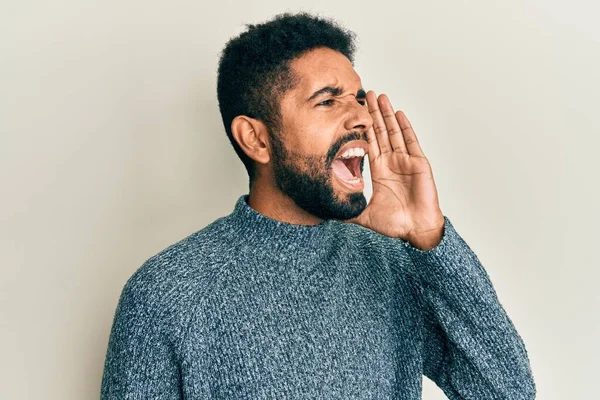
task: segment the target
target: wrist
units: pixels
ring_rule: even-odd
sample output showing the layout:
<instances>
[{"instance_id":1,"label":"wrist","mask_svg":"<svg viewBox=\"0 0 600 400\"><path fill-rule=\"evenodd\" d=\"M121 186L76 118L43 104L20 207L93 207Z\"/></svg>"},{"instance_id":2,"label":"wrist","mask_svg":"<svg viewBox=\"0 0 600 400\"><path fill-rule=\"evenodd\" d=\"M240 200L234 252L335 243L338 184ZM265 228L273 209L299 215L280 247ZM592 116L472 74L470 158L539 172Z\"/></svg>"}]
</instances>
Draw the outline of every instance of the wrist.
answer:
<instances>
[{"instance_id":1,"label":"wrist","mask_svg":"<svg viewBox=\"0 0 600 400\"><path fill-rule=\"evenodd\" d=\"M408 236L407 241L414 247L420 250L425 251L430 250L434 248L440 244L443 237L444 231L444 222L437 228L433 229L411 235Z\"/></svg>"}]
</instances>

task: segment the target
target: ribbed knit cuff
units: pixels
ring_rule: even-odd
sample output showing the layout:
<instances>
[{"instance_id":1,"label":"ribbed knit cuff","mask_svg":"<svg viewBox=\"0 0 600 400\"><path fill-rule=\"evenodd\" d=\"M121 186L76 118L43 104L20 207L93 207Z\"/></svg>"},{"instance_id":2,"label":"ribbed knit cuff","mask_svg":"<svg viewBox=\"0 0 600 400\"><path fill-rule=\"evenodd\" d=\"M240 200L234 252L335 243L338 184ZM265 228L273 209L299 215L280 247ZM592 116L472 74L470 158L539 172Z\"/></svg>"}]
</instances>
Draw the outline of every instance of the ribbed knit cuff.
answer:
<instances>
[{"instance_id":1,"label":"ribbed knit cuff","mask_svg":"<svg viewBox=\"0 0 600 400\"><path fill-rule=\"evenodd\" d=\"M423 255L428 256L439 256L444 250L448 246L448 242L455 239L456 233L448 217L444 215L444 222L443 235L440 243L436 246L428 250L424 250L414 247L410 242L406 240L401 240L407 248L415 254Z\"/></svg>"},{"instance_id":2,"label":"ribbed knit cuff","mask_svg":"<svg viewBox=\"0 0 600 400\"><path fill-rule=\"evenodd\" d=\"M446 291L450 288L457 291L453 294L457 296L462 292L469 297L480 295L484 296L491 300L495 295L490 278L477 256L458 233L447 216L444 216L444 229L442 238L439 244L430 250L422 250L412 246L407 240L401 240L414 264L416 274L424 284Z\"/></svg>"}]
</instances>

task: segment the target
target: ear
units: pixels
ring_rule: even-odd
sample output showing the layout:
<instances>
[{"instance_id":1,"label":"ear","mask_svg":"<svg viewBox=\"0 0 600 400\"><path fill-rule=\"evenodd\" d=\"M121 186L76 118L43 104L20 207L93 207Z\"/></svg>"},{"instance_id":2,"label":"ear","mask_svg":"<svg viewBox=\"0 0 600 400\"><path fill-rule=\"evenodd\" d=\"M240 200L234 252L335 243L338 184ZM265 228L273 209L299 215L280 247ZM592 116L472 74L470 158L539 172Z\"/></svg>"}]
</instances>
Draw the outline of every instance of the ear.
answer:
<instances>
[{"instance_id":1,"label":"ear","mask_svg":"<svg viewBox=\"0 0 600 400\"><path fill-rule=\"evenodd\" d=\"M267 145L268 135L268 131L266 125L262 122L256 119L243 115L238 115L233 120L231 124L232 135L235 139L241 148L250 158L259 163L264 164L268 163L270 160L270 156Z\"/></svg>"}]
</instances>

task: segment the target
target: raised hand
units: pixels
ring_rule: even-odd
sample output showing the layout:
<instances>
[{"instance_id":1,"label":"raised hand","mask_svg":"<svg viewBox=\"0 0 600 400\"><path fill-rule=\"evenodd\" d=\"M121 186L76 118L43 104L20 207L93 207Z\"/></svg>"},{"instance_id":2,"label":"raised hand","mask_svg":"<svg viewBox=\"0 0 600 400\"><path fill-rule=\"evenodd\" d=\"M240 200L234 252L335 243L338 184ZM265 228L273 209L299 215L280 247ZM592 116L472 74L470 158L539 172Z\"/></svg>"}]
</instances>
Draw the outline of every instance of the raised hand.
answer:
<instances>
[{"instance_id":1,"label":"raised hand","mask_svg":"<svg viewBox=\"0 0 600 400\"><path fill-rule=\"evenodd\" d=\"M369 91L366 96L369 111L373 119L373 125L367 132L369 147L368 155L373 187L373 194L366 208L358 217L345 221L358 224L388 236L408 240L413 246L425 250L435 247L441 240L443 234L444 216L439 206L438 196L431 167L420 146L415 133L403 111L394 111L388 98L384 93L377 97L374 91Z\"/></svg>"}]
</instances>

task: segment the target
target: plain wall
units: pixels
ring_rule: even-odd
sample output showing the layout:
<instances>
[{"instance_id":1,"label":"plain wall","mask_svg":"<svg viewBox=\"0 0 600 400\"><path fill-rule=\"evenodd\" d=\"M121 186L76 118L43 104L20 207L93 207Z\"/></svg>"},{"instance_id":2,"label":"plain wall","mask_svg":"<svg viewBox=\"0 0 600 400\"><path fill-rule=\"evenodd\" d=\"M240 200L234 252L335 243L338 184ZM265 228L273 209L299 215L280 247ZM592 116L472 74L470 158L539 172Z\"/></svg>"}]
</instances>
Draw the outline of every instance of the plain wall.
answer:
<instances>
[{"instance_id":1,"label":"plain wall","mask_svg":"<svg viewBox=\"0 0 600 400\"><path fill-rule=\"evenodd\" d=\"M390 1L386 2L310 1L199 2L178 0L158 2L138 1L2 2L0 16L0 399L98 399L108 338L119 295L128 277L149 257L232 210L236 198L248 190L245 171L226 138L216 100L216 72L219 52L227 40L244 29L244 24L262 22L283 11L310 11L334 18L359 35L356 68L366 89L388 94L395 108L405 110L432 166L443 212L480 258L492 280L500 300L527 345L540 400L594 398L600 359L599 344L599 186L600 29L597 22L598 8L592 1ZM424 399L446 398L434 384L424 377Z\"/></svg>"}]
</instances>

